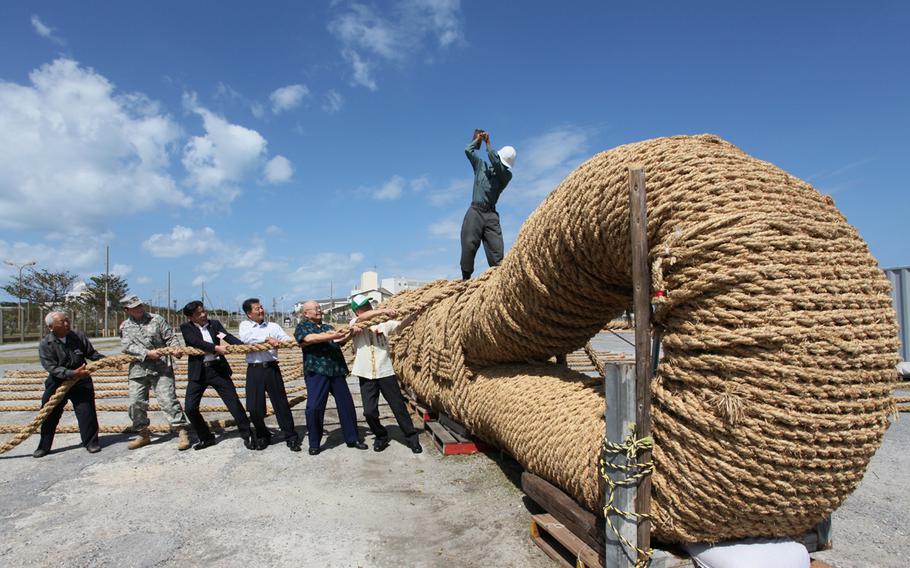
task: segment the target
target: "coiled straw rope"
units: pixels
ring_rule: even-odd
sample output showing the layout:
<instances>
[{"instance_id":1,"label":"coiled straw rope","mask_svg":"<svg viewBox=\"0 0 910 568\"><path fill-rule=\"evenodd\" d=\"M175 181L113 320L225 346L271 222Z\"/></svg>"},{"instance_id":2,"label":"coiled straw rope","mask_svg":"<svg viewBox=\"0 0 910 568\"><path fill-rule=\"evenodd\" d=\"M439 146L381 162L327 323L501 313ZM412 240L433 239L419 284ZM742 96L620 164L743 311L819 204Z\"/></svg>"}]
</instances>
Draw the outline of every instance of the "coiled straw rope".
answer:
<instances>
[{"instance_id":1,"label":"coiled straw rope","mask_svg":"<svg viewBox=\"0 0 910 568\"><path fill-rule=\"evenodd\" d=\"M448 413L482 437L510 452L529 470L557 484L594 512L600 510L602 495L597 468L603 434L603 389L600 381L540 361L576 350L631 303L631 262L628 203L628 166L635 164L646 168L653 291L665 291L655 307L654 326L663 338L664 353L653 383L653 531L663 541L685 542L801 534L838 506L858 484L888 425L897 357L897 328L887 280L861 238L825 196L775 166L753 158L716 136L662 138L624 146L595 156L564 180L528 219L503 264L468 282L439 282L393 297L391 305L405 311L422 302L430 306L392 342L395 370L420 398Z\"/></svg>"}]
</instances>

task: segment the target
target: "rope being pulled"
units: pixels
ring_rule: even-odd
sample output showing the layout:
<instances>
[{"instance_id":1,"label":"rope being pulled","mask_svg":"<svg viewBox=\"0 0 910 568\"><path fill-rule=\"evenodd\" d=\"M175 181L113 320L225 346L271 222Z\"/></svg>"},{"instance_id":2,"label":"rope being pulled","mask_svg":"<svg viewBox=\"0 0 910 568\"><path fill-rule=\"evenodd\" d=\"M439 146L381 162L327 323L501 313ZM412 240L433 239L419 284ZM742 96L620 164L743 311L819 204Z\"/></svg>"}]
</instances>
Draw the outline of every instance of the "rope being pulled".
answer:
<instances>
[{"instance_id":1,"label":"rope being pulled","mask_svg":"<svg viewBox=\"0 0 910 568\"><path fill-rule=\"evenodd\" d=\"M858 484L887 427L897 360L897 329L888 282L861 238L827 198L775 166L755 159L714 135L658 139L620 147L593 157L564 180L529 218L502 264L467 282L439 282L393 297L391 307L406 309L424 301L430 306L391 343L396 371L418 396L516 457L525 468L556 484L594 512L600 509L602 496L597 469L604 429L602 385L582 375L539 362L577 349L631 303L631 261L628 202L628 166L642 165L646 172L653 291L666 291L657 301L653 325L663 338L663 355L653 383L653 527L656 537L673 543L801 534L838 506Z\"/></svg>"},{"instance_id":2,"label":"rope being pulled","mask_svg":"<svg viewBox=\"0 0 910 568\"><path fill-rule=\"evenodd\" d=\"M0 454L7 452L22 443L38 430L45 419L65 398L68 392L79 379L72 378L63 381L47 402L36 415L31 422L20 430L10 439L0 445ZM86 369L90 372L105 368L118 367L138 359L130 355L115 355L86 363ZM268 350L276 348L266 342L258 344L228 345L224 347L228 353L250 353ZM206 355L205 351L192 347L166 347L156 349L160 356ZM299 347L298 343L293 340L280 342L277 348L295 348Z\"/></svg>"}]
</instances>

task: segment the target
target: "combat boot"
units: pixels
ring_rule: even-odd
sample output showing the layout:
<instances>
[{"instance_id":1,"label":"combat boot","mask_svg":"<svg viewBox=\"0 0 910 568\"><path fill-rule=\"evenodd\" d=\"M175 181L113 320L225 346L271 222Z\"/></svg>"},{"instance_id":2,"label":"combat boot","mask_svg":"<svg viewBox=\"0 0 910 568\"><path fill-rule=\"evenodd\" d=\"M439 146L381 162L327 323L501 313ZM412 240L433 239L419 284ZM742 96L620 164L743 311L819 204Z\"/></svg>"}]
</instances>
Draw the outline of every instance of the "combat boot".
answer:
<instances>
[{"instance_id":1,"label":"combat boot","mask_svg":"<svg viewBox=\"0 0 910 568\"><path fill-rule=\"evenodd\" d=\"M131 450L137 449L147 445L151 442L150 436L150 432L148 428L143 428L138 432L137 437L128 443L128 449Z\"/></svg>"},{"instance_id":2,"label":"combat boot","mask_svg":"<svg viewBox=\"0 0 910 568\"><path fill-rule=\"evenodd\" d=\"M178 434L178 450L181 451L188 450L191 446L189 434L187 428L179 428L177 432Z\"/></svg>"}]
</instances>

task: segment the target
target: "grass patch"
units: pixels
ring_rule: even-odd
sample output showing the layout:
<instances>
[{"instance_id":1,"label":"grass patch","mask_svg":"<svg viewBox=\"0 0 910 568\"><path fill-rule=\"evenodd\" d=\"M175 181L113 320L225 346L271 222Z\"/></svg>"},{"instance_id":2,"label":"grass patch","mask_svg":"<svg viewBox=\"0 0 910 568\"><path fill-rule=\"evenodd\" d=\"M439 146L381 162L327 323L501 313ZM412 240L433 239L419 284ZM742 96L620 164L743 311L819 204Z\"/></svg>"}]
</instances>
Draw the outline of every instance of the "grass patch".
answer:
<instances>
[{"instance_id":1,"label":"grass patch","mask_svg":"<svg viewBox=\"0 0 910 568\"><path fill-rule=\"evenodd\" d=\"M41 362L37 356L4 356L0 355L0 364L4 365L25 364L38 364Z\"/></svg>"}]
</instances>

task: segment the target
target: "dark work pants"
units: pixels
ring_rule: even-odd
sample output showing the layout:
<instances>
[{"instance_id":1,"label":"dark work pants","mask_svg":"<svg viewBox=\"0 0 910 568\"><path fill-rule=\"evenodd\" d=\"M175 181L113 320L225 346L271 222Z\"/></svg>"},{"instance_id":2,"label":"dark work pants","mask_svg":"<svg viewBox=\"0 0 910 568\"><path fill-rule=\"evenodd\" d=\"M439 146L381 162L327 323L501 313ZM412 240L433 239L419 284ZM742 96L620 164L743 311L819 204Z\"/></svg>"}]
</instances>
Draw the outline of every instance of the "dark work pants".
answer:
<instances>
[{"instance_id":1,"label":"dark work pants","mask_svg":"<svg viewBox=\"0 0 910 568\"><path fill-rule=\"evenodd\" d=\"M270 438L270 433L265 423L266 407L266 392L270 400L280 429L284 434L287 444L293 444L299 441L280 370L277 365L266 367L258 367L248 366L246 386L246 401L251 423L255 427L257 438Z\"/></svg>"},{"instance_id":2,"label":"dark work pants","mask_svg":"<svg viewBox=\"0 0 910 568\"><path fill-rule=\"evenodd\" d=\"M218 394L232 416L241 435L246 439L250 434L250 422L240 401L234 384L230 378L222 375L223 371L217 366L204 366L201 380L189 380L186 389L185 412L200 440L207 440L213 438L210 428L199 410L200 404L207 387L212 387Z\"/></svg>"},{"instance_id":3,"label":"dark work pants","mask_svg":"<svg viewBox=\"0 0 910 568\"><path fill-rule=\"evenodd\" d=\"M378 438L388 438L388 430L380 423L379 416L378 401L380 392L388 403L395 417L398 424L405 436L409 445L413 445L419 441L419 431L415 428L401 393L397 377L394 375L373 380L359 377L361 393L364 407L364 417L374 435Z\"/></svg>"},{"instance_id":4,"label":"dark work pants","mask_svg":"<svg viewBox=\"0 0 910 568\"><path fill-rule=\"evenodd\" d=\"M469 279L474 270L474 263L477 250L482 242L489 267L498 266L502 263L504 246L499 216L495 210L483 211L472 205L468 209L464 217L461 232L461 268L463 278Z\"/></svg>"},{"instance_id":5,"label":"dark work pants","mask_svg":"<svg viewBox=\"0 0 910 568\"><path fill-rule=\"evenodd\" d=\"M308 434L309 448L320 448L323 433L324 417L328 396L331 393L335 401L343 433L344 441L348 443L355 443L359 441L356 414L352 396L347 384L345 376L334 376L330 377L313 373L306 373L305 380L307 391L306 416Z\"/></svg>"},{"instance_id":6,"label":"dark work pants","mask_svg":"<svg viewBox=\"0 0 910 568\"><path fill-rule=\"evenodd\" d=\"M76 415L83 446L98 442L98 435L99 429L95 404L93 383L91 378L84 378L76 383L67 393L65 398L45 419L41 426L40 433L39 449L50 451L58 424L62 415L67 400L72 402ZM48 401L62 382L46 379L45 384L45 391L42 397L42 407Z\"/></svg>"}]
</instances>

